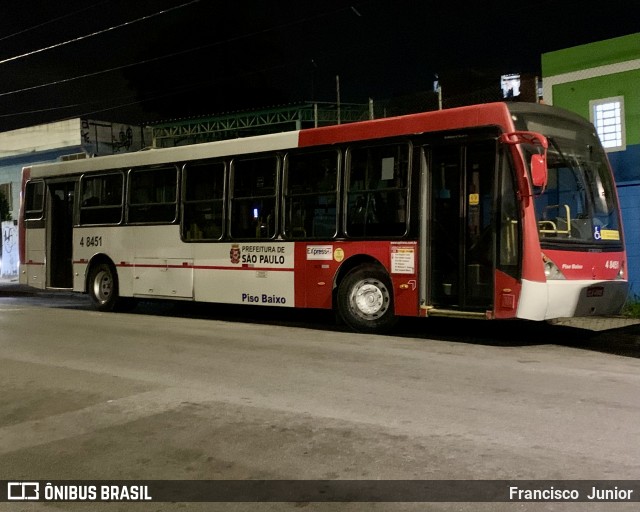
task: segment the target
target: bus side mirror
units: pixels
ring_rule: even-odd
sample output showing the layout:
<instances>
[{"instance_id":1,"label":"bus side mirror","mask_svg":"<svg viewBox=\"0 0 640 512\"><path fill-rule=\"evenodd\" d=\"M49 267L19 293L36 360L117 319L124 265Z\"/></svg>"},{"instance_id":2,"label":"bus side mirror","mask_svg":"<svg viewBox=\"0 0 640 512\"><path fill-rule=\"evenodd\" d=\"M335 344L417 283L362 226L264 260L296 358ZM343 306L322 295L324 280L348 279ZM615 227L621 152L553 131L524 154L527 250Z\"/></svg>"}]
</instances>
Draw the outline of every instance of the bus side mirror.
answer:
<instances>
[{"instance_id":1,"label":"bus side mirror","mask_svg":"<svg viewBox=\"0 0 640 512\"><path fill-rule=\"evenodd\" d=\"M542 154L534 154L531 158L531 162L530 166L533 186L540 188L546 188L548 177L548 172L546 159L546 155Z\"/></svg>"},{"instance_id":2,"label":"bus side mirror","mask_svg":"<svg viewBox=\"0 0 640 512\"><path fill-rule=\"evenodd\" d=\"M528 144L536 146L543 151L540 153L534 153L531 157L530 163L531 179L533 187L544 189L547 186L548 176L547 159L546 159L548 144L547 138L543 135L537 132L519 131L504 133L500 136L500 142L511 145Z\"/></svg>"}]
</instances>

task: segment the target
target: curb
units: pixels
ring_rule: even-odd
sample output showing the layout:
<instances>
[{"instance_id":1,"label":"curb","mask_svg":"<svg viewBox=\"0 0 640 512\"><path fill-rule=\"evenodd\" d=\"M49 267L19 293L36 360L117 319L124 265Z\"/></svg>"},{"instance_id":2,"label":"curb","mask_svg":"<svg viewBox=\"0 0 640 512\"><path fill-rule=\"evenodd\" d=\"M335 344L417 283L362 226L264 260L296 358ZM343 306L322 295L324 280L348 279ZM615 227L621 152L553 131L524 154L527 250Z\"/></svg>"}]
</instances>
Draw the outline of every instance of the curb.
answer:
<instances>
[{"instance_id":1,"label":"curb","mask_svg":"<svg viewBox=\"0 0 640 512\"><path fill-rule=\"evenodd\" d=\"M610 317L583 317L563 318L555 319L548 322L552 325L556 325L594 331L602 331L614 329L619 329L629 327L636 325L640 325L640 319L617 316Z\"/></svg>"}]
</instances>

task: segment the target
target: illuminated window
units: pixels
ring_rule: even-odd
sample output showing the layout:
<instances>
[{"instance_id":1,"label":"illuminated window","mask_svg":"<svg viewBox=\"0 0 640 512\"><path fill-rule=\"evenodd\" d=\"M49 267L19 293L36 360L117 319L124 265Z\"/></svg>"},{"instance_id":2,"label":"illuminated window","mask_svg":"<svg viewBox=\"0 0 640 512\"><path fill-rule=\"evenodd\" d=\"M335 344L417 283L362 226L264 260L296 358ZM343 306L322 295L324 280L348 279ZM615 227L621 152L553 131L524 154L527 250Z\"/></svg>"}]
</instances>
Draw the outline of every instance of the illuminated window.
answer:
<instances>
[{"instance_id":1,"label":"illuminated window","mask_svg":"<svg viewBox=\"0 0 640 512\"><path fill-rule=\"evenodd\" d=\"M590 101L590 111L591 121L596 128L599 137L606 151L618 151L626 149L624 121L624 101L622 96Z\"/></svg>"}]
</instances>

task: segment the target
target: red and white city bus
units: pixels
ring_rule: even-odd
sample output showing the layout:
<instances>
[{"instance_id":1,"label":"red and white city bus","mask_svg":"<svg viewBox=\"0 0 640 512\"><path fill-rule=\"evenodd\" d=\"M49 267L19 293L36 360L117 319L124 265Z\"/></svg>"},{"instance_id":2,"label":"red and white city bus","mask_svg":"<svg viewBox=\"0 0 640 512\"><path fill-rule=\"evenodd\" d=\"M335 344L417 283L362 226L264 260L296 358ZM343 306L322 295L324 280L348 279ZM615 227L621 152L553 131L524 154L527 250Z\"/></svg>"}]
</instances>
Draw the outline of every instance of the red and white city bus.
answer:
<instances>
[{"instance_id":1,"label":"red and white city bus","mask_svg":"<svg viewBox=\"0 0 640 512\"><path fill-rule=\"evenodd\" d=\"M520 103L493 103L349 124L34 166L24 168L20 229L20 282L38 288L70 289L88 294L98 310L111 311L140 297L303 308L335 308L347 324L362 333L389 329L400 316L447 316L494 319L518 318L536 320L617 313L627 299L626 258L616 189L607 159L592 125L577 115L550 106Z\"/></svg>"}]
</instances>

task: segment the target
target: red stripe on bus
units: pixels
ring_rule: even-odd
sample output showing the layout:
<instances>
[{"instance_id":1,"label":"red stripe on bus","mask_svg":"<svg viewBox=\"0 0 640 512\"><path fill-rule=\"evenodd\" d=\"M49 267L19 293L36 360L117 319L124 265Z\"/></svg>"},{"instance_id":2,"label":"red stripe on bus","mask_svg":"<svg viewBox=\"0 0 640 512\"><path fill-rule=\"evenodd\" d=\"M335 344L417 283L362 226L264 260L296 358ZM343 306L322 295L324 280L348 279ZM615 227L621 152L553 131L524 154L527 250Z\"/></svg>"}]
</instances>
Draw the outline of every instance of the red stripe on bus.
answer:
<instances>
[{"instance_id":1,"label":"red stripe on bus","mask_svg":"<svg viewBox=\"0 0 640 512\"><path fill-rule=\"evenodd\" d=\"M198 265L193 267L194 269L201 270L252 270L261 271L292 272L295 270L294 268L256 267L245 266L241 267L210 266L209 266Z\"/></svg>"}]
</instances>

